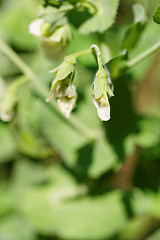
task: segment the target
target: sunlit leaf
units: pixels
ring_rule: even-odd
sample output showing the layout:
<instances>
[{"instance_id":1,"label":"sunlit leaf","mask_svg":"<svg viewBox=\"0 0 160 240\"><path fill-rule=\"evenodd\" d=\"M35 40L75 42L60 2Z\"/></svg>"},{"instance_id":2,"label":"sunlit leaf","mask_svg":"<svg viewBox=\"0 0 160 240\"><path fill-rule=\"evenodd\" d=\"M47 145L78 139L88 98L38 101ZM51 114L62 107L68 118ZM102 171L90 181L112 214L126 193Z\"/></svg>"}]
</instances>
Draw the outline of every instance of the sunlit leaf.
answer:
<instances>
[{"instance_id":1,"label":"sunlit leaf","mask_svg":"<svg viewBox=\"0 0 160 240\"><path fill-rule=\"evenodd\" d=\"M160 4L155 11L153 17L154 22L158 24L160 24Z\"/></svg>"},{"instance_id":2,"label":"sunlit leaf","mask_svg":"<svg viewBox=\"0 0 160 240\"><path fill-rule=\"evenodd\" d=\"M88 34L92 32L98 32L102 33L110 27L114 22L117 13L118 3L119 5L119 0L102 0L96 1L96 0L93 2L97 8L97 11L95 15L94 15L83 23L80 27L79 31L84 34Z\"/></svg>"}]
</instances>

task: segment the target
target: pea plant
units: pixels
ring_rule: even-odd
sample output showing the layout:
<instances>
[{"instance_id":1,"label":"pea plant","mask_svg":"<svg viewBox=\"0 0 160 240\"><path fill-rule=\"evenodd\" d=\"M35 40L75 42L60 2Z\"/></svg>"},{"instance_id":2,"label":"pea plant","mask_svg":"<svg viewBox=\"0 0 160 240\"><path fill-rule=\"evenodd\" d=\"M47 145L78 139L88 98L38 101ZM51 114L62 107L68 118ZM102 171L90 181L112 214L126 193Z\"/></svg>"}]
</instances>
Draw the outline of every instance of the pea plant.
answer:
<instances>
[{"instance_id":1,"label":"pea plant","mask_svg":"<svg viewBox=\"0 0 160 240\"><path fill-rule=\"evenodd\" d=\"M160 1L140 0L40 0L0 0L0 7L0 166L0 240L49 240L53 239L70 240L140 240L144 239L155 240L160 238L160 177L159 173L160 161L160 95L159 70L160 28Z\"/></svg>"}]
</instances>

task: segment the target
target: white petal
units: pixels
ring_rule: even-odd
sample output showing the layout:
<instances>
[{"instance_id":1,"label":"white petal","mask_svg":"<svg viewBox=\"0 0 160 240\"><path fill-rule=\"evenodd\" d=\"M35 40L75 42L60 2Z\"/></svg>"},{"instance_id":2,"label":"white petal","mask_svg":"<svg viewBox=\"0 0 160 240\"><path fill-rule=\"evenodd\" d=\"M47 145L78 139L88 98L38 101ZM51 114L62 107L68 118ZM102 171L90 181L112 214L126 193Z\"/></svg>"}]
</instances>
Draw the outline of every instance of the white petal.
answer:
<instances>
[{"instance_id":1,"label":"white petal","mask_svg":"<svg viewBox=\"0 0 160 240\"><path fill-rule=\"evenodd\" d=\"M92 101L94 104L97 110L97 114L99 118L103 121L108 121L110 118L110 106L108 103L108 105L106 104L105 106L101 104L99 103L101 102L95 101L97 100L93 97L95 96L92 96Z\"/></svg>"},{"instance_id":2,"label":"white petal","mask_svg":"<svg viewBox=\"0 0 160 240\"><path fill-rule=\"evenodd\" d=\"M57 102L59 107L61 111L65 116L67 118L71 117L70 116L70 114L72 110L75 106L75 100L77 99L73 98L68 100L65 98L59 98Z\"/></svg>"},{"instance_id":3,"label":"white petal","mask_svg":"<svg viewBox=\"0 0 160 240\"><path fill-rule=\"evenodd\" d=\"M63 37L64 29L62 26L61 28L59 28L51 35L49 39L50 39L50 41L58 42L62 42L61 41Z\"/></svg>"},{"instance_id":4,"label":"white petal","mask_svg":"<svg viewBox=\"0 0 160 240\"><path fill-rule=\"evenodd\" d=\"M40 38L41 34L40 27L42 23L43 25L44 20L42 19L37 19L33 21L29 24L29 33L34 34L32 35L39 36Z\"/></svg>"},{"instance_id":5,"label":"white petal","mask_svg":"<svg viewBox=\"0 0 160 240\"><path fill-rule=\"evenodd\" d=\"M12 112L14 111L9 111L11 112L7 113L3 111L1 111L0 114L0 119L5 122L10 122L12 119L14 113Z\"/></svg>"},{"instance_id":6,"label":"white petal","mask_svg":"<svg viewBox=\"0 0 160 240\"><path fill-rule=\"evenodd\" d=\"M102 106L98 108L97 109L97 113L99 118L103 121L108 121L110 118L110 106Z\"/></svg>"}]
</instances>

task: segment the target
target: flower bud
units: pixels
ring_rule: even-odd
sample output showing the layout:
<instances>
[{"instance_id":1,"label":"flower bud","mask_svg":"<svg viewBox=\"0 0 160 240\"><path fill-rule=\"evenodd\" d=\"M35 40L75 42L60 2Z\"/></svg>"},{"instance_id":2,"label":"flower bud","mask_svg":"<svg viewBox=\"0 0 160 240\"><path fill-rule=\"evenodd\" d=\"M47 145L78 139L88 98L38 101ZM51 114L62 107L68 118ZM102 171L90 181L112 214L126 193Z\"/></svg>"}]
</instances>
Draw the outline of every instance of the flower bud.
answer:
<instances>
[{"instance_id":1,"label":"flower bud","mask_svg":"<svg viewBox=\"0 0 160 240\"><path fill-rule=\"evenodd\" d=\"M109 85L108 78L108 76L106 72L103 68L99 68L98 72L97 72L95 80L92 87L92 93L91 91L92 100L97 110L98 117L103 121L108 121L110 118L110 105L108 99L108 95L113 97L113 93Z\"/></svg>"},{"instance_id":2,"label":"flower bud","mask_svg":"<svg viewBox=\"0 0 160 240\"><path fill-rule=\"evenodd\" d=\"M49 95L46 99L47 103L48 102L53 98L51 97L57 98L57 102L59 107L61 111L65 116L68 119L72 110L75 106L76 104L77 94L75 86L73 84L73 80L75 71L74 66L76 62L76 59L71 55L67 57L66 57L62 64L57 68L56 69L51 71L52 72L56 71L56 76L52 83L51 89Z\"/></svg>"},{"instance_id":3,"label":"flower bud","mask_svg":"<svg viewBox=\"0 0 160 240\"><path fill-rule=\"evenodd\" d=\"M1 98L1 95L0 98L0 119L5 122L10 122L12 119L14 115L14 108L17 103L18 99L18 93L19 89L22 85L23 84L29 80L25 77L20 77L11 83L7 89L4 89L4 93Z\"/></svg>"},{"instance_id":4,"label":"flower bud","mask_svg":"<svg viewBox=\"0 0 160 240\"><path fill-rule=\"evenodd\" d=\"M43 19L35 19L29 26L29 32L34 35L38 37L42 40L42 46L48 58L55 60L56 60L62 56L66 47L71 40L71 32L70 28L68 24L65 24L54 29L52 24L46 22L45 23ZM52 30L53 28L54 30L54 31Z\"/></svg>"}]
</instances>

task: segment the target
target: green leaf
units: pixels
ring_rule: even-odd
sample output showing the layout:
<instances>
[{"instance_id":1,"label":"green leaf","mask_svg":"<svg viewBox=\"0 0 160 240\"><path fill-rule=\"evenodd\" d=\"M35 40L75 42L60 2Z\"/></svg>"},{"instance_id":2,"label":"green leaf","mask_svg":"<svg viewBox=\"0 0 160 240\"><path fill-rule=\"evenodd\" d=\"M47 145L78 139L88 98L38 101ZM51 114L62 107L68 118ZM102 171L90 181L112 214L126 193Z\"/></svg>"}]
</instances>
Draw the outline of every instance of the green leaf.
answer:
<instances>
[{"instance_id":1,"label":"green leaf","mask_svg":"<svg viewBox=\"0 0 160 240\"><path fill-rule=\"evenodd\" d=\"M151 226L153 223L153 219L151 217L145 216L138 216L140 217L132 218L123 230L121 234L120 232L120 238L119 236L118 240L126 240L133 239L131 240L143 239L144 235L145 237L147 232L149 234Z\"/></svg>"},{"instance_id":2,"label":"green leaf","mask_svg":"<svg viewBox=\"0 0 160 240\"><path fill-rule=\"evenodd\" d=\"M89 168L89 176L94 177L98 177L106 172L111 169L115 167L118 159L117 160L117 156L112 147L106 140L102 139L98 139L98 141L96 141L93 151L92 163Z\"/></svg>"},{"instance_id":3,"label":"green leaf","mask_svg":"<svg viewBox=\"0 0 160 240\"><path fill-rule=\"evenodd\" d=\"M90 18L87 20L80 26L79 31L84 34L88 34L92 32L98 32L102 33L108 29L110 27L111 27L114 22L118 7L119 1L120 0L100 0L98 1L94 0L94 2L93 2L97 8L97 12Z\"/></svg>"},{"instance_id":4,"label":"green leaf","mask_svg":"<svg viewBox=\"0 0 160 240\"><path fill-rule=\"evenodd\" d=\"M112 58L105 64L109 71L112 82L113 81L118 78L122 75L128 70L127 61L127 55L125 51L120 54Z\"/></svg>"},{"instance_id":5,"label":"green leaf","mask_svg":"<svg viewBox=\"0 0 160 240\"><path fill-rule=\"evenodd\" d=\"M135 4L133 7L134 15L134 22L130 27L129 25L128 29L127 29L122 42L122 49L129 50L133 48L139 40L140 37L144 29L146 22L145 10L144 10L143 6L139 4Z\"/></svg>"},{"instance_id":6,"label":"green leaf","mask_svg":"<svg viewBox=\"0 0 160 240\"><path fill-rule=\"evenodd\" d=\"M39 117L42 130L43 133L46 138L54 148L58 149L59 152L62 157L66 163L70 165L74 165L76 163L77 153L76 154L77 149L86 144L87 140L77 131L71 126L61 117L55 112L56 113L53 112L41 102L37 101L35 105L36 113L37 113Z\"/></svg>"},{"instance_id":7,"label":"green leaf","mask_svg":"<svg viewBox=\"0 0 160 240\"><path fill-rule=\"evenodd\" d=\"M160 124L158 119L158 121L153 119L145 119L139 122L139 124L140 131L136 136L136 142L138 145L139 146L145 148L150 148L155 146L159 144L160 140Z\"/></svg>"},{"instance_id":8,"label":"green leaf","mask_svg":"<svg viewBox=\"0 0 160 240\"><path fill-rule=\"evenodd\" d=\"M0 239L7 240L35 240L36 238L32 230L28 225L22 217L22 219L13 214L11 214L1 220L0 223Z\"/></svg>"},{"instance_id":9,"label":"green leaf","mask_svg":"<svg viewBox=\"0 0 160 240\"><path fill-rule=\"evenodd\" d=\"M158 24L160 24L160 4L155 11L153 17L153 21Z\"/></svg>"},{"instance_id":10,"label":"green leaf","mask_svg":"<svg viewBox=\"0 0 160 240\"><path fill-rule=\"evenodd\" d=\"M0 137L1 135L0 140L0 163L3 163L7 161L13 160L14 157L17 152L17 145L13 136L8 127L1 123L0 124Z\"/></svg>"},{"instance_id":11,"label":"green leaf","mask_svg":"<svg viewBox=\"0 0 160 240\"><path fill-rule=\"evenodd\" d=\"M32 227L37 231L43 234L54 234L58 235L61 239L75 239L79 240L86 239L90 240L105 239L110 237L116 234L121 228L125 226L127 218L123 204L121 200L121 193L117 191L99 196L95 197L84 197L70 200L68 199L55 202L53 197L57 195L57 190L53 187L45 191L45 189L36 188L28 192L25 196L25 201L23 201L22 208L23 213L28 220ZM59 190L60 192L60 185Z\"/></svg>"},{"instance_id":12,"label":"green leaf","mask_svg":"<svg viewBox=\"0 0 160 240\"><path fill-rule=\"evenodd\" d=\"M158 229L158 230L151 234L152 235L145 239L148 240L159 240L160 238L160 229Z\"/></svg>"},{"instance_id":13,"label":"green leaf","mask_svg":"<svg viewBox=\"0 0 160 240\"><path fill-rule=\"evenodd\" d=\"M10 0L10 4L6 5L7 7L1 12L0 17L0 23L1 21L0 28L0 32L1 34L5 34L14 47L24 50L33 50L35 46L35 42L36 40L28 31L28 27L29 23L33 20L35 12L35 5L32 0L28 1L22 1L20 2L16 0Z\"/></svg>"}]
</instances>

